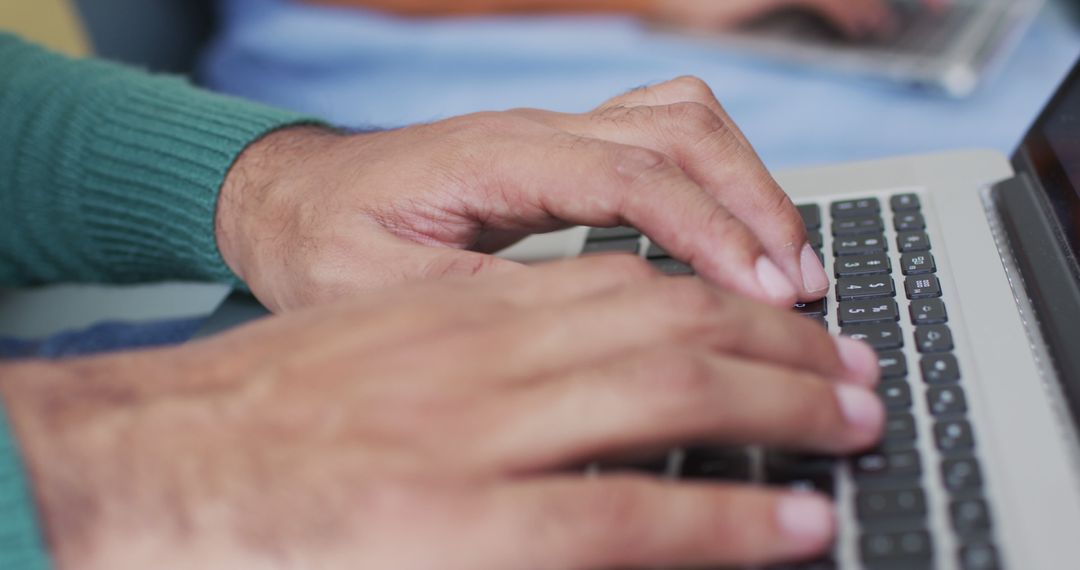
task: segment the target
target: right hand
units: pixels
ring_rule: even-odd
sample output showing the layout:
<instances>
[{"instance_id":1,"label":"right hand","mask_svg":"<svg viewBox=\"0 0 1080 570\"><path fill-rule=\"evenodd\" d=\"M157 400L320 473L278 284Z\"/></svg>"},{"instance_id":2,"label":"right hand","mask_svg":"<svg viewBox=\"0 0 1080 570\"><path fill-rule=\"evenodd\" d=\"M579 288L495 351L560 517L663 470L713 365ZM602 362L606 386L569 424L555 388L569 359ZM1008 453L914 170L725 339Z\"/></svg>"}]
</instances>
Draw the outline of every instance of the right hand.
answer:
<instances>
[{"instance_id":1,"label":"right hand","mask_svg":"<svg viewBox=\"0 0 1080 570\"><path fill-rule=\"evenodd\" d=\"M24 364L0 369L0 387L29 470L47 537L59 569L234 568L390 568L401 570L589 569L762 564L816 555L827 548L835 533L830 504L824 497L778 489L664 482L646 476L614 475L586 478L570 469L593 458L693 441L766 445L825 453L850 453L872 445L881 433L884 411L870 388L878 374L875 356L864 344L830 338L819 326L804 318L715 290L699 280L659 277L638 258L598 257L480 278L426 283L266 320L207 342L167 350L56 364Z\"/></svg>"}]
</instances>

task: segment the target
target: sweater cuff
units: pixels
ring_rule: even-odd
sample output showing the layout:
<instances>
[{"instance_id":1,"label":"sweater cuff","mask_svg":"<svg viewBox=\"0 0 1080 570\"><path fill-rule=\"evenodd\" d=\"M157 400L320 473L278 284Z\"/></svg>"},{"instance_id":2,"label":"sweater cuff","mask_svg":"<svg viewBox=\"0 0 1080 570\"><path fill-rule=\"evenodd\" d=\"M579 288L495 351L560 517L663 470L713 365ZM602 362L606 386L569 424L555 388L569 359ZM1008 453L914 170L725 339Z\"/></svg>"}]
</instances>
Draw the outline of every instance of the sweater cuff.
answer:
<instances>
[{"instance_id":1,"label":"sweater cuff","mask_svg":"<svg viewBox=\"0 0 1080 570\"><path fill-rule=\"evenodd\" d=\"M0 569L47 570L50 566L49 558L41 535L30 488L26 478L26 472L13 434L7 421L2 402L0 400Z\"/></svg>"}]
</instances>

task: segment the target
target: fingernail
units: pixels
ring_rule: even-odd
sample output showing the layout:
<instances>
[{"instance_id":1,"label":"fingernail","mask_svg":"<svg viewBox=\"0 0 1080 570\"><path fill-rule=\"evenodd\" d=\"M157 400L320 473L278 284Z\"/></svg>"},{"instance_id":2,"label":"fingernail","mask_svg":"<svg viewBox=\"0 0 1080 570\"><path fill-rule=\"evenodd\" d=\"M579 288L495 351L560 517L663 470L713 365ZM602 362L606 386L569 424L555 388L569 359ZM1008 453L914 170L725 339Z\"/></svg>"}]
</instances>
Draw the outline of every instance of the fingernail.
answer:
<instances>
[{"instance_id":1,"label":"fingernail","mask_svg":"<svg viewBox=\"0 0 1080 570\"><path fill-rule=\"evenodd\" d=\"M847 337L839 336L835 341L839 356L843 364L849 373L849 378L858 383L868 386L876 385L880 377L880 371L877 354L869 345L864 342Z\"/></svg>"},{"instance_id":2,"label":"fingernail","mask_svg":"<svg viewBox=\"0 0 1080 570\"><path fill-rule=\"evenodd\" d=\"M829 280L822 264L816 253L808 242L802 250L800 263L804 283L804 287L808 293L816 294L821 293L827 290L829 286Z\"/></svg>"},{"instance_id":3,"label":"fingernail","mask_svg":"<svg viewBox=\"0 0 1080 570\"><path fill-rule=\"evenodd\" d=\"M793 298L797 295L795 289L788 279L774 263L767 256L760 256L756 263L756 269L758 280L766 293L771 298L777 300L788 300Z\"/></svg>"},{"instance_id":4,"label":"fingernail","mask_svg":"<svg viewBox=\"0 0 1080 570\"><path fill-rule=\"evenodd\" d=\"M777 509L777 518L781 529L788 539L798 544L799 551L811 551L825 546L831 541L834 534L835 523L833 508L823 497L805 493L791 493L780 499Z\"/></svg>"},{"instance_id":5,"label":"fingernail","mask_svg":"<svg viewBox=\"0 0 1080 570\"><path fill-rule=\"evenodd\" d=\"M838 383L835 387L837 398L843 416L849 425L863 431L880 431L884 421L884 407L879 397L868 389Z\"/></svg>"}]
</instances>

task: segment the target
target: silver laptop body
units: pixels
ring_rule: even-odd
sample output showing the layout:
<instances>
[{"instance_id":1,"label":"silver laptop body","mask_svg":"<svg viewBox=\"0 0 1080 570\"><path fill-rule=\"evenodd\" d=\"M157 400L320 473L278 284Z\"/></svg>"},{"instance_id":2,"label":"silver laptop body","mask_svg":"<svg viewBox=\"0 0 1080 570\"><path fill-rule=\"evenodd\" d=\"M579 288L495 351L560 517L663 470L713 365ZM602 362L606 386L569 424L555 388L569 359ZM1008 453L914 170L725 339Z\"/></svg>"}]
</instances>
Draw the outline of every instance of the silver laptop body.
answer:
<instances>
[{"instance_id":1,"label":"silver laptop body","mask_svg":"<svg viewBox=\"0 0 1080 570\"><path fill-rule=\"evenodd\" d=\"M857 41L847 40L810 13L785 13L763 19L741 31L730 33L715 33L681 30L668 31L728 47L777 59L811 65L864 76L884 79L944 93L954 97L964 97L974 91L981 81L1010 50L1044 4L1043 0L954 0L938 14L922 7L919 0L894 0L899 26L892 37Z\"/></svg>"},{"instance_id":2,"label":"silver laptop body","mask_svg":"<svg viewBox=\"0 0 1080 570\"><path fill-rule=\"evenodd\" d=\"M759 482L820 490L834 495L842 525L839 539L829 558L788 569L1070 570L1080 568L1080 310L1080 71L1078 65L1012 159L993 151L962 151L780 173L778 179L802 210L830 274L844 274L822 305L797 308L833 332L863 337L878 346L887 377L880 392L891 411L886 443L866 454L839 460L766 451L690 445L654 459L632 464L595 464L592 473L634 468L667 477ZM629 229L577 229L529 238L503 255L527 262L580 255L584 251L634 251L667 273L687 274L690 270ZM206 326L208 334L265 314L253 301L238 297L228 301Z\"/></svg>"}]
</instances>

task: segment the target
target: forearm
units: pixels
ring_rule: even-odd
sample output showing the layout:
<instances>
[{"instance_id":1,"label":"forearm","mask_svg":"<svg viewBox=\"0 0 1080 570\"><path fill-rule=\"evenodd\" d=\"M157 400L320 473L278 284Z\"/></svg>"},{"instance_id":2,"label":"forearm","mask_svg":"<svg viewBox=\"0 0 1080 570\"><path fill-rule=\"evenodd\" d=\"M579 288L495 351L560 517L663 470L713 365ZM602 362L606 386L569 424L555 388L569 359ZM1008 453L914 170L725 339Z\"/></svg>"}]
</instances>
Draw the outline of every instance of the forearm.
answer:
<instances>
[{"instance_id":1,"label":"forearm","mask_svg":"<svg viewBox=\"0 0 1080 570\"><path fill-rule=\"evenodd\" d=\"M457 15L491 13L538 12L620 12L644 15L650 13L655 2L651 0L463 0L459 1L445 0L304 0L310 3L317 4L370 8L408 15L420 16L427 15Z\"/></svg>"},{"instance_id":2,"label":"forearm","mask_svg":"<svg viewBox=\"0 0 1080 570\"><path fill-rule=\"evenodd\" d=\"M219 255L213 230L218 190L236 157L251 143L270 131L305 119L295 115L204 92L175 77L155 77L106 62L69 60L0 32L0 240L0 287L57 282L126 282L171 279L230 281L234 279Z\"/></svg>"}]
</instances>

